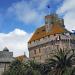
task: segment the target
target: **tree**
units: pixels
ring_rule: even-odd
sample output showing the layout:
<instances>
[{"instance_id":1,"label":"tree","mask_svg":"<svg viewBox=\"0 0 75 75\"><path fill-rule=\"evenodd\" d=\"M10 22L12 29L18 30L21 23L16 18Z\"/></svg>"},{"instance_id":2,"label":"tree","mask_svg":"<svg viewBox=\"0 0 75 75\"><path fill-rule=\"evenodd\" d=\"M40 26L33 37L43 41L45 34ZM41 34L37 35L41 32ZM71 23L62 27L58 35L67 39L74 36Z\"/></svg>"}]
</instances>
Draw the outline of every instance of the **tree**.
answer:
<instances>
[{"instance_id":1,"label":"tree","mask_svg":"<svg viewBox=\"0 0 75 75\"><path fill-rule=\"evenodd\" d=\"M33 60L30 60L27 63L25 63L25 68L27 66L29 67L27 68L27 72L29 72L28 75L41 75L40 68L41 67L41 63L39 63ZM32 73L32 74L29 74L29 73ZM28 64L26 65L26 64ZM27 74L26 75L27 75Z\"/></svg>"},{"instance_id":2,"label":"tree","mask_svg":"<svg viewBox=\"0 0 75 75\"><path fill-rule=\"evenodd\" d=\"M3 75L74 75L75 69L75 68L72 67L73 63L73 61L74 53L71 53L70 55L70 51L66 52L63 50L61 50L57 53L59 54L53 55L55 56L51 59L49 59L49 61L45 63L39 63L33 60L34 61L31 60L30 62L30 60L26 62L22 62L18 60L16 60L13 62L11 64L8 70L3 73Z\"/></svg>"},{"instance_id":3,"label":"tree","mask_svg":"<svg viewBox=\"0 0 75 75\"><path fill-rule=\"evenodd\" d=\"M21 75L22 73L22 62L18 61L20 60L16 60L14 61L13 61L9 67L9 69L2 74L4 75Z\"/></svg>"},{"instance_id":4,"label":"tree","mask_svg":"<svg viewBox=\"0 0 75 75\"><path fill-rule=\"evenodd\" d=\"M15 61L11 63L10 67L7 72L6 70L3 74L4 75L41 75L37 68L38 67L38 63L37 65L34 61L30 61L26 62L25 63L18 60L15 60Z\"/></svg>"},{"instance_id":5,"label":"tree","mask_svg":"<svg viewBox=\"0 0 75 75\"><path fill-rule=\"evenodd\" d=\"M50 64L46 63L43 63L37 62L33 60L34 61L29 61L29 63L32 69L36 72L37 71L42 75L46 75L50 72L51 68Z\"/></svg>"},{"instance_id":6,"label":"tree","mask_svg":"<svg viewBox=\"0 0 75 75\"><path fill-rule=\"evenodd\" d=\"M74 55L73 53L70 53L70 51L66 52L63 50L61 50L57 53L59 54L54 55L53 59L49 59L48 63L49 62L51 65L52 63L52 71L53 75L71 75L73 68L72 67L73 63L73 59Z\"/></svg>"}]
</instances>

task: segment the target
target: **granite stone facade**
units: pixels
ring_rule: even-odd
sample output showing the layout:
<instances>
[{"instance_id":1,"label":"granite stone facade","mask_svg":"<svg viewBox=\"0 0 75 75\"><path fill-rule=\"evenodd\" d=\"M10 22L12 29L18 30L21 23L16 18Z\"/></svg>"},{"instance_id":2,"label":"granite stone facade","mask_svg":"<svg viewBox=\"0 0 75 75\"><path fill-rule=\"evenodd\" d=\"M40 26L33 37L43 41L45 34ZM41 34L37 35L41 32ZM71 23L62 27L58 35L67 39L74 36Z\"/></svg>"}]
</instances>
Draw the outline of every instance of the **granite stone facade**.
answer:
<instances>
[{"instance_id":1,"label":"granite stone facade","mask_svg":"<svg viewBox=\"0 0 75 75\"><path fill-rule=\"evenodd\" d=\"M45 17L45 25L41 27L36 29L36 30L30 39L28 43L28 45L29 55L30 59L34 60L33 59L37 61L38 62L45 62L46 59L51 58L52 58L52 56L56 53L57 53L58 50L63 49L66 51L67 50L75 49L75 34L73 33L72 33L66 29L64 24L64 20L58 17L58 15L48 15L46 16Z\"/></svg>"}]
</instances>

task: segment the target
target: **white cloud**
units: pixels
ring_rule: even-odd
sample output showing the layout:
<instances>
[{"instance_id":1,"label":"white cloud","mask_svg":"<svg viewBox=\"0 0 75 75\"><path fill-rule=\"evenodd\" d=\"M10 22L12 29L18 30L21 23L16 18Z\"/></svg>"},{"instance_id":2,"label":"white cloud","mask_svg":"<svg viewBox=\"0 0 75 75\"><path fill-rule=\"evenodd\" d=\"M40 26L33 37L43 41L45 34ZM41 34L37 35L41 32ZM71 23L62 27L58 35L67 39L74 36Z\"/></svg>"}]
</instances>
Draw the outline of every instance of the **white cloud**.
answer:
<instances>
[{"instance_id":1,"label":"white cloud","mask_svg":"<svg viewBox=\"0 0 75 75\"><path fill-rule=\"evenodd\" d=\"M64 21L67 29L71 31L74 30L75 30L75 23L74 25L75 21L75 12L68 12L64 17Z\"/></svg>"},{"instance_id":2,"label":"white cloud","mask_svg":"<svg viewBox=\"0 0 75 75\"><path fill-rule=\"evenodd\" d=\"M7 11L8 17L10 13L11 17L13 15L15 15L17 20L21 21L22 22L28 24L32 24L30 23L34 24L32 23L37 24L39 24L41 21L41 19L42 21L45 14L44 10L45 10L46 7L49 0L38 0L40 1L34 0L33 0L26 2L27 1L22 1L12 4L13 5L9 7ZM40 11L41 11L41 12L40 13ZM11 14L12 14L12 15L11 16Z\"/></svg>"},{"instance_id":3,"label":"white cloud","mask_svg":"<svg viewBox=\"0 0 75 75\"><path fill-rule=\"evenodd\" d=\"M64 15L63 19L64 17L64 20L65 24L67 29L71 31L74 30L75 30L75 23L74 25L75 19L75 0L64 0L64 2L62 6L57 10L57 13L60 15Z\"/></svg>"},{"instance_id":4,"label":"white cloud","mask_svg":"<svg viewBox=\"0 0 75 75\"><path fill-rule=\"evenodd\" d=\"M28 50L27 43L29 39L32 34L30 34L24 31L19 29L15 29L15 30L7 34L1 33L0 34L0 50L3 50L4 47L7 47L9 50L14 52L14 56L23 55L25 51L27 56L28 56Z\"/></svg>"},{"instance_id":5,"label":"white cloud","mask_svg":"<svg viewBox=\"0 0 75 75\"><path fill-rule=\"evenodd\" d=\"M59 14L68 12L75 9L75 0L64 0L64 2L62 6L61 6L57 12L59 13Z\"/></svg>"},{"instance_id":6,"label":"white cloud","mask_svg":"<svg viewBox=\"0 0 75 75\"><path fill-rule=\"evenodd\" d=\"M44 16L48 14L49 12L48 8L47 7L48 4L52 5L51 6L51 10L53 6L60 3L62 1L60 0L38 0L40 1L36 0L32 0L26 1L27 0L22 0L20 1L15 3L11 3L13 4L9 7L8 8L6 12L4 13L3 13L5 21L4 19L4 24L6 20L7 23L7 17L9 22L10 18L12 21L19 21L20 23L24 23L26 25L34 25L38 26L44 23Z\"/></svg>"}]
</instances>

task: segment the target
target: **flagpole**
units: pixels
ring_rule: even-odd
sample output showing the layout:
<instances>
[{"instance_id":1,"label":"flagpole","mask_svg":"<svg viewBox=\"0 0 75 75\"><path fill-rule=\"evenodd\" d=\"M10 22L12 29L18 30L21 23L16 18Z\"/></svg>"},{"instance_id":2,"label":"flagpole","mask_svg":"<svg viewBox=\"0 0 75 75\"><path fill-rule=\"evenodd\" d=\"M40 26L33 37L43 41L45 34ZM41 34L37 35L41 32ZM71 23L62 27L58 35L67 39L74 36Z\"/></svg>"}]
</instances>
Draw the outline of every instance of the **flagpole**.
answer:
<instances>
[{"instance_id":1,"label":"flagpole","mask_svg":"<svg viewBox=\"0 0 75 75\"><path fill-rule=\"evenodd\" d=\"M47 5L48 11L49 16L50 14L50 5Z\"/></svg>"}]
</instances>

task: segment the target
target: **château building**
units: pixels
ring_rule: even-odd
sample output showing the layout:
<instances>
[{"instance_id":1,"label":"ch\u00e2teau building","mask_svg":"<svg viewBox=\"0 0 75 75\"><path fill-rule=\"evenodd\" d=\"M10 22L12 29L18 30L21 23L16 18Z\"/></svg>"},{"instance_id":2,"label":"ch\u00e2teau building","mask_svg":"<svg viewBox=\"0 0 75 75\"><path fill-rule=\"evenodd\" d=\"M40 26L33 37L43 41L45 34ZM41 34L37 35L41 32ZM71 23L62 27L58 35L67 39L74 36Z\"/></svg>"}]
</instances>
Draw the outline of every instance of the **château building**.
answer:
<instances>
[{"instance_id":1,"label":"ch\u00e2teau building","mask_svg":"<svg viewBox=\"0 0 75 75\"><path fill-rule=\"evenodd\" d=\"M72 33L66 29L64 23L64 19L60 18L59 18L57 14L53 14L45 16L45 25L44 25L41 27L37 28L35 32L34 32L32 36L28 42L28 47L30 60L31 58L33 61L33 59L37 61L38 62L45 62L46 59L51 58L52 58L53 54L57 53L58 50L63 49L66 51L66 50L75 49L75 37L74 33Z\"/></svg>"}]
</instances>

